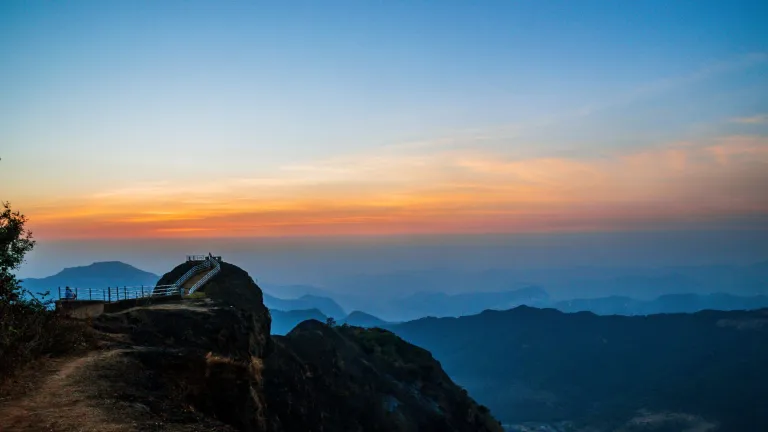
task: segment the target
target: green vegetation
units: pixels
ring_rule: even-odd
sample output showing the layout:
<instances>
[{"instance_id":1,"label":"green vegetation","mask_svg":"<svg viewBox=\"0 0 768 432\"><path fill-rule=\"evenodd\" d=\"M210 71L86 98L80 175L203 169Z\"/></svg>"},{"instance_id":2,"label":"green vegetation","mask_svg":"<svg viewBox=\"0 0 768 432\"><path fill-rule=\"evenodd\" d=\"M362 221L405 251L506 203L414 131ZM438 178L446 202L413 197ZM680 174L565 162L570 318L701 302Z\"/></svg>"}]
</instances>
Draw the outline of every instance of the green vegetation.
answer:
<instances>
[{"instance_id":1,"label":"green vegetation","mask_svg":"<svg viewBox=\"0 0 768 432\"><path fill-rule=\"evenodd\" d=\"M185 297L188 299L202 299L206 298L206 296L205 292L199 290Z\"/></svg>"},{"instance_id":2,"label":"green vegetation","mask_svg":"<svg viewBox=\"0 0 768 432\"><path fill-rule=\"evenodd\" d=\"M31 232L26 228L27 218L18 211L13 211L9 203L3 202L0 217L0 385L15 371L32 360L42 355L59 355L86 344L84 324L62 318L49 308L51 302L43 302L36 298L34 294L25 290L22 284L13 273L23 262L25 255L32 250L35 245Z\"/></svg>"},{"instance_id":3,"label":"green vegetation","mask_svg":"<svg viewBox=\"0 0 768 432\"><path fill-rule=\"evenodd\" d=\"M35 244L30 231L25 228L27 218L18 211L13 211L9 202L2 202L3 211L0 215L0 298L10 301L19 301L23 293L19 283L12 271L16 270L22 263L26 254L31 251Z\"/></svg>"}]
</instances>

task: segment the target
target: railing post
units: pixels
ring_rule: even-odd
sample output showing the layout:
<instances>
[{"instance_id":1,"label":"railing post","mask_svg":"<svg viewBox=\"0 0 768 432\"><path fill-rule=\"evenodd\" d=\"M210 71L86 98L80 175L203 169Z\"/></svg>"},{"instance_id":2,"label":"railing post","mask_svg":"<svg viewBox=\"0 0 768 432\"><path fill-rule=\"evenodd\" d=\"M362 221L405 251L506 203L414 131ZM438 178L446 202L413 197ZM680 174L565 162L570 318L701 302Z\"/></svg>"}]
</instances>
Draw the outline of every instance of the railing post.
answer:
<instances>
[{"instance_id":1,"label":"railing post","mask_svg":"<svg viewBox=\"0 0 768 432\"><path fill-rule=\"evenodd\" d=\"M111 287L108 287L107 291L108 295L108 303L111 303Z\"/></svg>"},{"instance_id":2,"label":"railing post","mask_svg":"<svg viewBox=\"0 0 768 432\"><path fill-rule=\"evenodd\" d=\"M61 300L61 290L60 285L58 288L59 300Z\"/></svg>"},{"instance_id":3,"label":"railing post","mask_svg":"<svg viewBox=\"0 0 768 432\"><path fill-rule=\"evenodd\" d=\"M144 288L142 284L141 289L141 296L143 299L144 295Z\"/></svg>"},{"instance_id":4,"label":"railing post","mask_svg":"<svg viewBox=\"0 0 768 432\"><path fill-rule=\"evenodd\" d=\"M92 289L90 288L88 289L89 295L89 300L92 300Z\"/></svg>"},{"instance_id":5,"label":"railing post","mask_svg":"<svg viewBox=\"0 0 768 432\"><path fill-rule=\"evenodd\" d=\"M75 287L75 299L78 299L78 295L79 291L78 287Z\"/></svg>"}]
</instances>

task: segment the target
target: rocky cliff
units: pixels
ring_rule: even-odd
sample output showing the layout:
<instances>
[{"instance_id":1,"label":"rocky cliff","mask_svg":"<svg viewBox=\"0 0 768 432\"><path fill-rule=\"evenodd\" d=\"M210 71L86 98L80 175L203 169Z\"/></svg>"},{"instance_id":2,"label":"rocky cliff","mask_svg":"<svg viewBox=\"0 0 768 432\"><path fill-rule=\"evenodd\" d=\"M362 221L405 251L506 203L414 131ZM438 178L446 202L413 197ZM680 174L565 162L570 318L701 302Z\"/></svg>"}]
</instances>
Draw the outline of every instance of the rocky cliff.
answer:
<instances>
[{"instance_id":1,"label":"rocky cliff","mask_svg":"<svg viewBox=\"0 0 768 432\"><path fill-rule=\"evenodd\" d=\"M221 272L202 289L206 298L146 306L100 316L93 325L102 337L103 351L93 358L88 368L88 378L93 384L82 391L107 424L130 425L129 430L201 430L290 431L501 431L500 425L447 376L429 352L407 343L391 333L380 329L368 330L349 326L331 327L318 321L306 321L286 336L270 338L270 316L262 301L262 292L247 273L235 266L224 263ZM176 279L188 269L185 263L162 277L159 284Z\"/></svg>"},{"instance_id":2,"label":"rocky cliff","mask_svg":"<svg viewBox=\"0 0 768 432\"><path fill-rule=\"evenodd\" d=\"M499 424L490 417L487 409L478 405L460 388L452 382L429 352L407 343L389 331L348 326L331 327L311 319L300 324L285 337L275 337L275 352L266 359L264 374L264 390L271 415L280 422L281 430L305 431L501 431Z\"/></svg>"}]
</instances>

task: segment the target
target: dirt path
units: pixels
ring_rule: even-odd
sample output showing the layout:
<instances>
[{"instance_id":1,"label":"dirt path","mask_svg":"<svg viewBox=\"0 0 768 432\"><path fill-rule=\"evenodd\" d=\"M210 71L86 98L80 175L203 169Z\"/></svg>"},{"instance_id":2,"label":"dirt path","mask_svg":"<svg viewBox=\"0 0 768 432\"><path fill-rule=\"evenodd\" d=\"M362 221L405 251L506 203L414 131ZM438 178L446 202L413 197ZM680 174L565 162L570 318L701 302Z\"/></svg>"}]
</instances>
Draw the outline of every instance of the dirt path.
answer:
<instances>
[{"instance_id":1,"label":"dirt path","mask_svg":"<svg viewBox=\"0 0 768 432\"><path fill-rule=\"evenodd\" d=\"M115 354L118 351L95 351L77 358L53 359L41 364L42 370L29 371L45 377L29 387L26 396L14 397L0 403L0 432L22 431L100 431L111 432L131 430L129 426L110 423L99 409L93 405L93 401L88 399L84 387L87 383L82 377L89 366L96 361Z\"/></svg>"}]
</instances>

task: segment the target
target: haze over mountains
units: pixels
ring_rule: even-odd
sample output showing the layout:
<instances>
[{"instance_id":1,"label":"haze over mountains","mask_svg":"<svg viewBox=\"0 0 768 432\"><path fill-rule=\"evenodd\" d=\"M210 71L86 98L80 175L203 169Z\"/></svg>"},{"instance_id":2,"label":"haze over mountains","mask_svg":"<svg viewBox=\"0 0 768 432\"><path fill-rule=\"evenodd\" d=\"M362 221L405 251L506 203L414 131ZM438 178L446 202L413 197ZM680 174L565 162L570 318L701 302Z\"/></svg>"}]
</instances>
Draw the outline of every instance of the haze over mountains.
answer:
<instances>
[{"instance_id":1,"label":"haze over mountains","mask_svg":"<svg viewBox=\"0 0 768 432\"><path fill-rule=\"evenodd\" d=\"M577 299L590 299L619 296L639 301L653 301L658 297L674 294L695 294L706 295L720 293L741 297L768 296L768 260L740 266L732 265L684 266L652 268L621 268L581 267L537 269L494 269L476 272L469 272L452 269L425 270L382 274L368 274L340 278L326 288L309 285L292 285L264 284L266 291L278 297L285 297L309 294L334 298L345 310L362 310L389 321L401 321L415 319L425 316L454 316L477 313L485 309L505 309L522 304L541 306L565 307L568 311L580 306L561 302ZM653 305L642 307L629 307L629 313L651 313L664 310L665 306L655 309ZM703 302L701 308L715 308L728 307L728 299L720 305L715 297ZM675 311L700 310L693 307L685 306ZM618 310L606 310L605 313L622 313ZM600 304L611 300L600 300Z\"/></svg>"},{"instance_id":2,"label":"haze over mountains","mask_svg":"<svg viewBox=\"0 0 768 432\"><path fill-rule=\"evenodd\" d=\"M315 309L323 313L327 317L331 317L339 319L347 315L345 312L335 301L330 298L317 296L306 294L298 298L292 299L288 299L278 298L264 293L264 305L271 310L276 310L287 311Z\"/></svg>"},{"instance_id":3,"label":"haze over mountains","mask_svg":"<svg viewBox=\"0 0 768 432\"><path fill-rule=\"evenodd\" d=\"M104 262L96 262L86 266L66 268L56 274L41 278L23 278L23 287L28 290L37 293L48 291L52 293L60 287L83 288L89 288L98 289L119 286L154 286L160 278L159 276L119 261L108 261Z\"/></svg>"},{"instance_id":4,"label":"haze over mountains","mask_svg":"<svg viewBox=\"0 0 768 432\"><path fill-rule=\"evenodd\" d=\"M352 311L361 311L385 322L407 321L428 316L445 317L477 314L487 309L505 310L521 305L556 308L567 312L590 311L600 314L637 315L659 313L692 312L708 309L732 310L768 307L768 260L745 266L706 266L653 269L618 269L576 268L553 271L531 270L520 271L498 270L470 273L437 270L380 275L362 275L340 282L344 291L335 287L333 291L309 285L265 285L264 305L273 310L289 311L318 309L324 316L342 320ZM112 261L65 269L50 277L24 279L24 286L34 292L53 290L60 286L103 288L109 286L153 285L159 277L124 263ZM358 294L350 294L352 280L356 285ZM574 297L565 297L569 293Z\"/></svg>"},{"instance_id":5,"label":"haze over mountains","mask_svg":"<svg viewBox=\"0 0 768 432\"><path fill-rule=\"evenodd\" d=\"M271 308L272 326L271 330L273 335L285 335L302 322L310 320L316 320L322 322L326 322L329 316L316 309L294 310L284 311ZM366 328L378 327L385 328L394 324L382 320L376 317L361 311L354 311L345 317L335 321L339 325L347 325Z\"/></svg>"}]
</instances>

